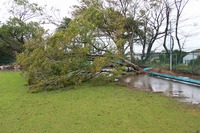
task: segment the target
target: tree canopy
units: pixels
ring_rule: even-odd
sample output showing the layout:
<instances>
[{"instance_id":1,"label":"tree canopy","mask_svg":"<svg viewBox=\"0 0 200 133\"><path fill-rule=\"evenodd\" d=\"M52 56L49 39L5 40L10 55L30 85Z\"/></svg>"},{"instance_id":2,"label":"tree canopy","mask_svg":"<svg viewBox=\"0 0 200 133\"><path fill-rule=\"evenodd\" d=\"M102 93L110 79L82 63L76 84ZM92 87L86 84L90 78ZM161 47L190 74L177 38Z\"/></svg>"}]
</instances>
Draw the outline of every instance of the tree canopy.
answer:
<instances>
[{"instance_id":1,"label":"tree canopy","mask_svg":"<svg viewBox=\"0 0 200 133\"><path fill-rule=\"evenodd\" d=\"M20 53L24 50L23 46L25 43L25 41L31 38L34 38L36 33L39 28L41 28L37 22L32 22L26 23L21 20L17 18L10 18L7 22L0 27L0 49L3 54L3 57L7 57L11 59L10 60L6 62L2 62L2 64L4 63L8 63L14 60L15 59L15 55L16 53Z\"/></svg>"}]
</instances>

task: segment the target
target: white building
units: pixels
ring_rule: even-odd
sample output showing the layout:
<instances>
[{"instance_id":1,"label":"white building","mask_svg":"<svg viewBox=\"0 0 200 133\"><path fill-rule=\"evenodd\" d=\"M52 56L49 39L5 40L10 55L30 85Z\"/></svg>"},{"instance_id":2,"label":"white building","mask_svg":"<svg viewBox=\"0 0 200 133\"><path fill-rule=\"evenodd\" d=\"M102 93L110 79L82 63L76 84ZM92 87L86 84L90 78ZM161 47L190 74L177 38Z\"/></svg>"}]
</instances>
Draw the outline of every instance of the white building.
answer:
<instances>
[{"instance_id":1,"label":"white building","mask_svg":"<svg viewBox=\"0 0 200 133\"><path fill-rule=\"evenodd\" d=\"M200 57L200 53L199 52L197 53L190 53L183 58L183 64L189 64L190 61L197 58L199 55Z\"/></svg>"}]
</instances>

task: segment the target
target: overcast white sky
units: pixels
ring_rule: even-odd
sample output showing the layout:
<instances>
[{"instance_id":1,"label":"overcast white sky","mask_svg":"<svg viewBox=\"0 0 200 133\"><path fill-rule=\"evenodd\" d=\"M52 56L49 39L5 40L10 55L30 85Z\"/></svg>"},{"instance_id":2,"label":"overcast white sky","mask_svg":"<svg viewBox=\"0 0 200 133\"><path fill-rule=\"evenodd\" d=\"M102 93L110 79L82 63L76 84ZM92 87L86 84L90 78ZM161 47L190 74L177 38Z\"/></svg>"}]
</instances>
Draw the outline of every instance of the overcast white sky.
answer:
<instances>
[{"instance_id":1,"label":"overcast white sky","mask_svg":"<svg viewBox=\"0 0 200 133\"><path fill-rule=\"evenodd\" d=\"M72 10L73 5L77 5L79 3L78 0L29 0L30 3L38 3L40 6L45 7L43 6L47 5L47 9L49 9L49 10L53 7L60 10L60 11L59 15L57 11L56 16L56 17L54 15L54 17L59 19L60 20L62 20L62 18L68 16L66 17L71 17L71 13L70 13ZM9 16L9 14L7 12L8 9L10 8L8 4L7 4L9 0L0 0L0 21L5 22ZM45 25L45 28L48 29L52 30L56 28L54 25Z\"/></svg>"},{"instance_id":2,"label":"overcast white sky","mask_svg":"<svg viewBox=\"0 0 200 133\"><path fill-rule=\"evenodd\" d=\"M184 18L188 18L191 19L187 21L182 24L181 25L181 32L185 34L189 34L194 33L195 35L196 36L189 37L184 48L186 48L183 50L189 51L200 48L200 12L199 14L200 6L200 0L190 0L184 11ZM58 9L60 9L60 16L61 18L66 16L70 17L70 13L72 10L72 5L78 4L78 0L28 0L31 2L35 2L42 6L46 4L49 8L53 6L54 7ZM0 21L4 22L8 16L8 14L6 14L6 8L3 4L9 0L0 0ZM46 26L46 28L55 28L51 26L50 26ZM158 47L158 51L160 51L163 49L162 46L159 49ZM136 47L136 52L140 52L141 51L137 48Z\"/></svg>"}]
</instances>

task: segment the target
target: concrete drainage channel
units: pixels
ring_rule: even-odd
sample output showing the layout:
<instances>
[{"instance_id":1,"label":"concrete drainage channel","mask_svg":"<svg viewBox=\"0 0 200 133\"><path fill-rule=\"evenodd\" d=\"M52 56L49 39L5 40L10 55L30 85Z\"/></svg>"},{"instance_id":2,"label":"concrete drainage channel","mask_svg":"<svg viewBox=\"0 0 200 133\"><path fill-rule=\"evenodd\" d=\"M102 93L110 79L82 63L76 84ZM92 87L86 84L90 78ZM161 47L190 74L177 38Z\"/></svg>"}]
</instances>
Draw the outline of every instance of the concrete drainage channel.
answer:
<instances>
[{"instance_id":1,"label":"concrete drainage channel","mask_svg":"<svg viewBox=\"0 0 200 133\"><path fill-rule=\"evenodd\" d=\"M126 83L130 86L132 86L137 89L147 91L151 91L157 93L162 93L165 95L172 97L178 98L180 101L189 103L194 104L200 104L200 85L191 84L187 84L175 81L174 81L171 79L166 78L164 79L159 77L155 77L157 78L147 75L137 75L139 76L129 77L125 78L124 81Z\"/></svg>"}]
</instances>

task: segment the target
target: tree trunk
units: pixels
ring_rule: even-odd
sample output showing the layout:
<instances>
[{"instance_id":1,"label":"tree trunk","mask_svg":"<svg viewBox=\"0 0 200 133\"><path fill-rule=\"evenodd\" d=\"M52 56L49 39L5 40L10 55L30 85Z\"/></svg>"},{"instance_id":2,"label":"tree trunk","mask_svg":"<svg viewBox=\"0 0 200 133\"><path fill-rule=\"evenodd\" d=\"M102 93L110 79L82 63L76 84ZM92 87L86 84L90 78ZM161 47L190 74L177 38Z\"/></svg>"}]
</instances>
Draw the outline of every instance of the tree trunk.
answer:
<instances>
[{"instance_id":1,"label":"tree trunk","mask_svg":"<svg viewBox=\"0 0 200 133\"><path fill-rule=\"evenodd\" d=\"M145 71L137 65L123 58L121 58L127 65L133 67L135 71L137 74L141 73L145 73Z\"/></svg>"},{"instance_id":2,"label":"tree trunk","mask_svg":"<svg viewBox=\"0 0 200 133\"><path fill-rule=\"evenodd\" d=\"M134 33L131 33L131 37L129 39L130 52L131 62L134 63L135 61L134 53L133 48L133 43Z\"/></svg>"}]
</instances>

